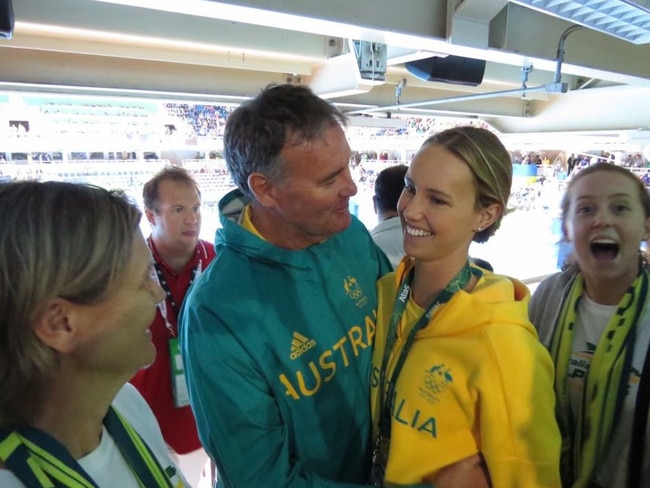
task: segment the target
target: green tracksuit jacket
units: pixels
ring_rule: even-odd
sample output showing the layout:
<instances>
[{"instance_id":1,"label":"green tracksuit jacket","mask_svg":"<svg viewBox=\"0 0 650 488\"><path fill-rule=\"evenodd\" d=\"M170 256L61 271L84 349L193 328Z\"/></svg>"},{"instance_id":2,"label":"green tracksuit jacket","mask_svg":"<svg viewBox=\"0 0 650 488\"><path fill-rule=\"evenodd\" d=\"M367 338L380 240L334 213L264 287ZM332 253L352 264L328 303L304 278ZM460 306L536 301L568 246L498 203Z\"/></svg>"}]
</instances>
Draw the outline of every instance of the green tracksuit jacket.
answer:
<instances>
[{"instance_id":1,"label":"green tracksuit jacket","mask_svg":"<svg viewBox=\"0 0 650 488\"><path fill-rule=\"evenodd\" d=\"M217 461L220 488L342 487L367 482L370 459L369 379L376 314L376 280L391 268L363 225L354 217L348 229L319 244L297 251L277 248L235 223L245 205L236 189L224 197L219 204L222 224L215 241L216 258L197 280L185 300L181 317L181 345L191 402L196 417L200 438L207 452Z\"/></svg>"}]
</instances>

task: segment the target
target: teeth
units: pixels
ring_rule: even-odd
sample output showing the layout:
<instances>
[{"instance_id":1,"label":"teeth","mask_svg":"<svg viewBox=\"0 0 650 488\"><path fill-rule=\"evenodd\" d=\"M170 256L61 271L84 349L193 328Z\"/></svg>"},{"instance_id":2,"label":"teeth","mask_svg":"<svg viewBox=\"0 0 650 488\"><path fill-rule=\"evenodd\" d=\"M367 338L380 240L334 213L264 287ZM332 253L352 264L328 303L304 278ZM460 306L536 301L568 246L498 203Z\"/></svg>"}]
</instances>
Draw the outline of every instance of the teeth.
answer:
<instances>
[{"instance_id":1,"label":"teeth","mask_svg":"<svg viewBox=\"0 0 650 488\"><path fill-rule=\"evenodd\" d=\"M418 237L423 237L432 235L432 233L419 229L414 228L409 226L406 226L406 233L411 236Z\"/></svg>"},{"instance_id":2,"label":"teeth","mask_svg":"<svg viewBox=\"0 0 650 488\"><path fill-rule=\"evenodd\" d=\"M600 239L595 239L595 240L590 243L592 244L617 244L616 240L604 238L598 238Z\"/></svg>"}]
</instances>

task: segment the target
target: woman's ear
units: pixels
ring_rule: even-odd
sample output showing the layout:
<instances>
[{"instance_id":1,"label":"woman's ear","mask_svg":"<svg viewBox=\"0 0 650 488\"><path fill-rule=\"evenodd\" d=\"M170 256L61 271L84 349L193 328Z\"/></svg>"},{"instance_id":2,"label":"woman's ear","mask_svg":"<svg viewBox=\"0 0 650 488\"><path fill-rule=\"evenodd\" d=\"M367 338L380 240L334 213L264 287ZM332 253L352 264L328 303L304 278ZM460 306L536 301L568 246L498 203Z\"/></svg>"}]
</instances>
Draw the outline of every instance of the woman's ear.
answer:
<instances>
[{"instance_id":1,"label":"woman's ear","mask_svg":"<svg viewBox=\"0 0 650 488\"><path fill-rule=\"evenodd\" d=\"M564 240L568 242L572 242L572 235L571 228L567 225L565 221L563 219L561 226L562 236Z\"/></svg>"},{"instance_id":2,"label":"woman's ear","mask_svg":"<svg viewBox=\"0 0 650 488\"><path fill-rule=\"evenodd\" d=\"M40 340L49 347L59 352L66 353L74 349L76 342L76 337L75 329L70 318L71 311L73 304L66 300L58 297L51 300L40 315L35 324L35 333Z\"/></svg>"},{"instance_id":3,"label":"woman's ear","mask_svg":"<svg viewBox=\"0 0 650 488\"><path fill-rule=\"evenodd\" d=\"M492 225L499 217L502 212L502 206L497 203L493 203L488 206L481 209L479 213L479 217L478 222L476 227L479 228L485 229Z\"/></svg>"}]
</instances>

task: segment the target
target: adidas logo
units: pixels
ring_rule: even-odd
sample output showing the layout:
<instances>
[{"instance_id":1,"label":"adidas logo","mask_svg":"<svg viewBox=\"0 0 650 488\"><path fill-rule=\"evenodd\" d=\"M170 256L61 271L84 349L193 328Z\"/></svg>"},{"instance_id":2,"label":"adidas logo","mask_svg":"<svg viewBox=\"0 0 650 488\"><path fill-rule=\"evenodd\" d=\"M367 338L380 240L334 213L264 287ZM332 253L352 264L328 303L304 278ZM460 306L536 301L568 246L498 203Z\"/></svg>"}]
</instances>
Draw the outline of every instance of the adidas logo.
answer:
<instances>
[{"instance_id":1,"label":"adidas logo","mask_svg":"<svg viewBox=\"0 0 650 488\"><path fill-rule=\"evenodd\" d=\"M316 341L312 339L308 339L300 333L294 331L293 336L291 343L291 349L290 358L293 360L301 356L301 355L315 346L316 346Z\"/></svg>"}]
</instances>

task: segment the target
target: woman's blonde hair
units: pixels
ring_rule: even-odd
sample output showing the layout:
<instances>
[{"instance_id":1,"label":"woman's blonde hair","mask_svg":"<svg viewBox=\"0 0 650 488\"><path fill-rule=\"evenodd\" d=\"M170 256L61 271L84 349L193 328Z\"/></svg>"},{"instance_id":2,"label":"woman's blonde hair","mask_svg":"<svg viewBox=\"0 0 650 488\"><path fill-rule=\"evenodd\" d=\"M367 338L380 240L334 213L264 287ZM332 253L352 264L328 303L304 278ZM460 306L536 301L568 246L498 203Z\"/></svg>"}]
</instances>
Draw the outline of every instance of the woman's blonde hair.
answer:
<instances>
[{"instance_id":1,"label":"woman's blonde hair","mask_svg":"<svg viewBox=\"0 0 650 488\"><path fill-rule=\"evenodd\" d=\"M445 130L428 138L423 145L431 144L438 145L462 159L468 166L473 175L476 188L476 208L485 208L494 203L501 205L501 213L493 224L475 234L473 240L480 243L487 241L497 230L505 214L512 184L512 162L510 154L496 135L486 129L468 126L463 126Z\"/></svg>"}]
</instances>

